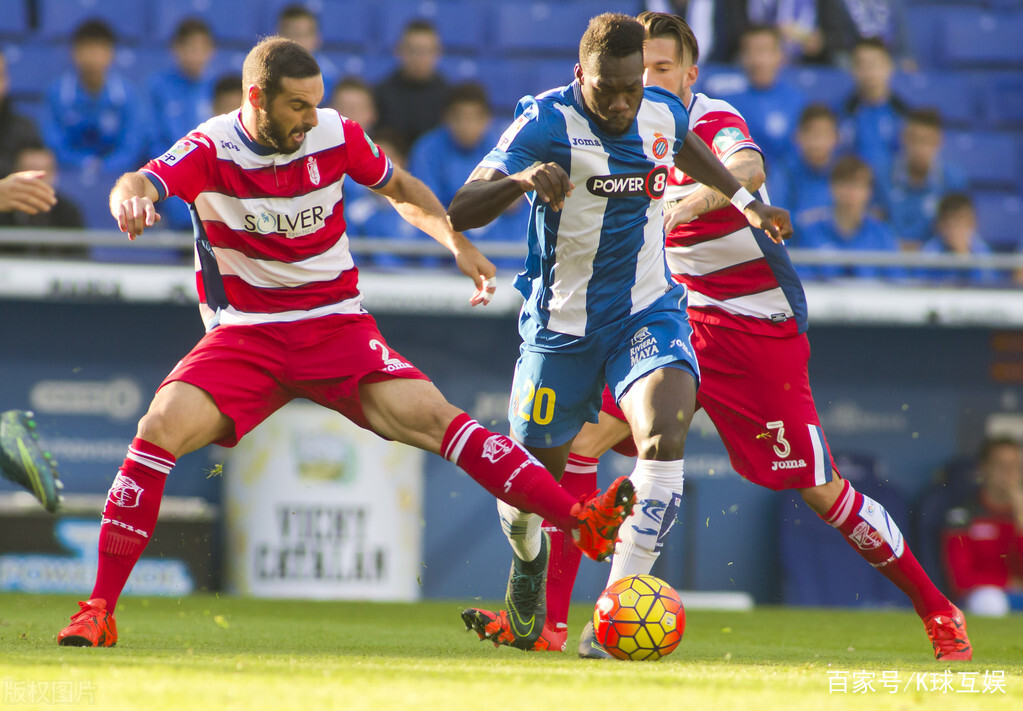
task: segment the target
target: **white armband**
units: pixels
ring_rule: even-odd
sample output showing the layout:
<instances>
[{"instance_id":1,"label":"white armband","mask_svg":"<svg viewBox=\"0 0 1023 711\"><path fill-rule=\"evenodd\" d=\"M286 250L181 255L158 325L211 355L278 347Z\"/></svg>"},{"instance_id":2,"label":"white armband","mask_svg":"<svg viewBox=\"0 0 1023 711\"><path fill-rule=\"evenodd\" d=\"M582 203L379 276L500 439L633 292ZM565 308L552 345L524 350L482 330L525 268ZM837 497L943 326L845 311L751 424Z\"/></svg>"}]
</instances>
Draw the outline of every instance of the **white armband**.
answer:
<instances>
[{"instance_id":1,"label":"white armband","mask_svg":"<svg viewBox=\"0 0 1023 711\"><path fill-rule=\"evenodd\" d=\"M740 187L730 199L730 202L741 212L751 203L756 199L745 187Z\"/></svg>"}]
</instances>

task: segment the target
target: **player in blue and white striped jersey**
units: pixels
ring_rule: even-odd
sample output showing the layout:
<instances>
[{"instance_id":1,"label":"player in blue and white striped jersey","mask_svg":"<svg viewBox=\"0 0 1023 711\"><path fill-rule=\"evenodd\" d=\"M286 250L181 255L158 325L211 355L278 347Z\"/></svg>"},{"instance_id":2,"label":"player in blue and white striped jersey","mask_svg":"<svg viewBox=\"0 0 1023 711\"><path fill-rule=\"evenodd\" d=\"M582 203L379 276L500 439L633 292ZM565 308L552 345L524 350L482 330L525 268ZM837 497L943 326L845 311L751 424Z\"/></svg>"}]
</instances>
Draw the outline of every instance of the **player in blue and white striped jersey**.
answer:
<instances>
[{"instance_id":1,"label":"player in blue and white striped jersey","mask_svg":"<svg viewBox=\"0 0 1023 711\"><path fill-rule=\"evenodd\" d=\"M690 342L685 287L672 282L664 258L663 197L671 165L728 196L749 221L779 242L792 233L788 212L753 199L697 136L688 133L688 115L678 96L643 84L643 25L627 15L608 13L592 18L580 44L580 59L572 85L520 100L515 120L457 193L449 208L449 218L456 231L488 224L524 192L531 202L527 261L515 284L526 298L520 317L521 353L516 369L509 412L513 437L523 443L557 478L563 473L571 443L585 421L596 421L606 381L635 433L640 456L632 476L638 502L661 539L675 518L665 507L678 500L682 488L684 443L693 412L699 371ZM501 521L515 553L507 599L509 610L497 614L471 608L463 613L465 623L483 638L523 648L563 648L565 636L546 626L543 585L549 549L538 517L502 504ZM623 529L616 556L647 556L638 534Z\"/></svg>"}]
</instances>

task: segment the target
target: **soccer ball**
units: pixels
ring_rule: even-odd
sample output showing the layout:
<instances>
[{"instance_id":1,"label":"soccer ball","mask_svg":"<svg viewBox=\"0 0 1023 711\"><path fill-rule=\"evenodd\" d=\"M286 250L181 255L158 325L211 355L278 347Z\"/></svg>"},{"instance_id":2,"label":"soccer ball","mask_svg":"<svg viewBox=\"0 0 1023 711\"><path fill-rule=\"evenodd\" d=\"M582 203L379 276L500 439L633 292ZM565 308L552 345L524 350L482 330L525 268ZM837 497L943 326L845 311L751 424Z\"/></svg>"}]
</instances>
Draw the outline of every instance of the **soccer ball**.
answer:
<instances>
[{"instance_id":1,"label":"soccer ball","mask_svg":"<svg viewBox=\"0 0 1023 711\"><path fill-rule=\"evenodd\" d=\"M649 575L634 575L616 581L602 593L595 606L593 622L596 639L610 654L619 659L653 661L671 653L680 644L685 626L685 613L680 597L674 588L659 578Z\"/></svg>"}]
</instances>

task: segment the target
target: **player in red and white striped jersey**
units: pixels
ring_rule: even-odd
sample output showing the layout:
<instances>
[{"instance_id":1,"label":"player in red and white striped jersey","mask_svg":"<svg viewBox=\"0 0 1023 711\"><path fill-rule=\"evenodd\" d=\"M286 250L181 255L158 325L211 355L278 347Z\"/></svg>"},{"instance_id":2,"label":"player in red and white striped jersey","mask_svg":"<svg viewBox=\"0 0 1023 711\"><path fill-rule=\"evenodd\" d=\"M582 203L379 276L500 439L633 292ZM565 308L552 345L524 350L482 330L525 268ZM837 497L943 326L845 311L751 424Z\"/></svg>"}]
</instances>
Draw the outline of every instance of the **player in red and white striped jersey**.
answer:
<instances>
[{"instance_id":1,"label":"player in red and white striped jersey","mask_svg":"<svg viewBox=\"0 0 1023 711\"><path fill-rule=\"evenodd\" d=\"M634 496L625 476L601 497L572 498L529 453L504 435L488 431L448 402L418 369L388 346L371 316L362 309L357 270L350 254L343 212L342 183L348 177L385 195L402 217L452 250L459 268L476 283L472 304L487 303L493 291L494 266L462 235L451 229L443 206L424 184L392 164L356 123L331 110L316 109L324 94L320 69L312 55L292 41L273 36L260 42L249 54L243 67L244 103L240 111L210 119L138 172L123 175L111 191L110 208L120 227L133 240L159 219L152 203L173 194L190 204L196 232L197 281L207 333L163 381L109 492L101 524L97 581L91 597L57 638L65 646L111 646L118 640L113 615L116 601L154 529L165 481L178 457L213 442L231 446L273 412L294 398L308 398L383 436L448 457L494 495L517 507L552 517L592 558L606 558Z\"/></svg>"},{"instance_id":2,"label":"player in red and white striped jersey","mask_svg":"<svg viewBox=\"0 0 1023 711\"><path fill-rule=\"evenodd\" d=\"M750 226L724 195L675 172L666 196L665 225L668 265L676 280L687 285L694 346L702 372L696 405L705 409L721 435L736 471L752 482L775 490L796 489L814 511L839 531L854 549L909 596L927 631L939 660L970 659L972 654L961 612L933 585L906 544L898 528L881 505L856 491L836 470L818 418L808 380L809 345L806 336L806 309L803 291L784 247ZM645 81L678 94L690 111L690 128L708 144L741 184L767 202L763 158L740 114L727 103L691 92L697 77L698 46L690 28L681 18L661 13L644 13L640 17L648 32L644 47ZM649 573L676 515L680 499L660 470L637 468L632 476L637 494L636 510L623 526L608 583L633 574ZM586 424L574 442L562 484L569 492L594 489L598 457L612 447L634 456L637 451L623 413L606 391L599 424ZM565 637L568 605L580 558L552 531L544 643L555 649ZM608 656L595 642L590 624L579 643L581 656Z\"/></svg>"}]
</instances>

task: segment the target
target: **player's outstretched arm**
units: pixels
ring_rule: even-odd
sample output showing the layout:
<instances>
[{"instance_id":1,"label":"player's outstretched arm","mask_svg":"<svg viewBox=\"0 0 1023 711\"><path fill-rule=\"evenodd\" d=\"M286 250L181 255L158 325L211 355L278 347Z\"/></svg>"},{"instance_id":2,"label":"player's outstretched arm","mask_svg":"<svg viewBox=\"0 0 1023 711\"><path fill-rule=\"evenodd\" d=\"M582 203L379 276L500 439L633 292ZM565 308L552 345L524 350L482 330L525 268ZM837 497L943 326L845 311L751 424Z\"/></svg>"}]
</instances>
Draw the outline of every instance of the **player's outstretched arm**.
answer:
<instances>
[{"instance_id":1,"label":"player's outstretched arm","mask_svg":"<svg viewBox=\"0 0 1023 711\"><path fill-rule=\"evenodd\" d=\"M391 180L375 191L385 196L402 217L412 225L428 234L451 251L461 271L473 280L476 289L470 300L471 305L488 304L496 288L496 267L461 233L454 230L441 203L427 185L396 165Z\"/></svg>"},{"instance_id":2,"label":"player's outstretched arm","mask_svg":"<svg viewBox=\"0 0 1023 711\"><path fill-rule=\"evenodd\" d=\"M677 226L690 221L704 214L729 206L730 200L719 191L706 185L700 184L693 191L680 200L671 208L664 211L664 229L667 234ZM740 184L752 193L759 189L766 179L764 168L763 157L756 149L742 149L729 156L724 162L725 167Z\"/></svg>"},{"instance_id":3,"label":"player's outstretched arm","mask_svg":"<svg viewBox=\"0 0 1023 711\"><path fill-rule=\"evenodd\" d=\"M764 230L773 241L779 243L792 235L791 219L788 212L781 208L767 205L753 197L745 187L741 185L701 139L692 132L686 134L682 149L675 155L675 165L694 180L716 189L725 196L730 196L729 201L741 211L752 226Z\"/></svg>"},{"instance_id":4,"label":"player's outstretched arm","mask_svg":"<svg viewBox=\"0 0 1023 711\"><path fill-rule=\"evenodd\" d=\"M495 219L517 199L526 193L535 191L539 200L550 205L554 211L562 210L566 196L570 196L574 187L564 169L555 162L535 165L512 175L506 175L493 168L477 167L469 177L468 181L456 193L448 209L448 215L454 228L460 230L476 228L487 224Z\"/></svg>"},{"instance_id":5,"label":"player's outstretched arm","mask_svg":"<svg viewBox=\"0 0 1023 711\"><path fill-rule=\"evenodd\" d=\"M159 198L159 194L152 182L139 172L124 173L114 185L110 195L110 210L118 225L120 231L127 233L131 241L144 232L145 228L154 226L162 218L155 210L154 204Z\"/></svg>"},{"instance_id":6,"label":"player's outstretched arm","mask_svg":"<svg viewBox=\"0 0 1023 711\"><path fill-rule=\"evenodd\" d=\"M48 212L56 203L55 191L46 180L46 172L36 170L12 173L0 180L0 212L20 211L33 215L43 212Z\"/></svg>"}]
</instances>

